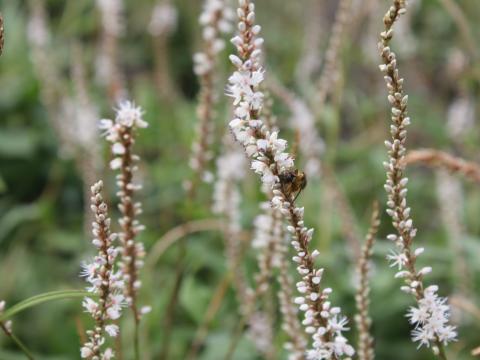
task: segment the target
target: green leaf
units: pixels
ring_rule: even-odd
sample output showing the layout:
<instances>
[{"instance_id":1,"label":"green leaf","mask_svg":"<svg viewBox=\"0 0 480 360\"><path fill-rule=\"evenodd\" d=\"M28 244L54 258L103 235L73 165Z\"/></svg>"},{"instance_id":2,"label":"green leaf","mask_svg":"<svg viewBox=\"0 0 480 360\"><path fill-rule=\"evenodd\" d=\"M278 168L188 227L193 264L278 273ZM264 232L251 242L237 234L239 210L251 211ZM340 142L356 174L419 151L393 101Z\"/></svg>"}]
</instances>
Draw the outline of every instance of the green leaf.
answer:
<instances>
[{"instance_id":1,"label":"green leaf","mask_svg":"<svg viewBox=\"0 0 480 360\"><path fill-rule=\"evenodd\" d=\"M0 194L2 194L6 192L7 190L7 186L4 180L1 176L0 174Z\"/></svg>"},{"instance_id":2,"label":"green leaf","mask_svg":"<svg viewBox=\"0 0 480 360\"><path fill-rule=\"evenodd\" d=\"M39 218L41 214L41 210L38 204L29 204L27 205L19 205L13 208L9 212L5 213L0 221L0 243L7 237L9 233L19 225L27 221L31 221L35 220Z\"/></svg>"},{"instance_id":3,"label":"green leaf","mask_svg":"<svg viewBox=\"0 0 480 360\"><path fill-rule=\"evenodd\" d=\"M181 290L180 296L180 300L181 304L189 315L198 323L202 322L203 315L207 307L211 296L211 292L209 291L208 287L203 285L199 282L195 280L194 276L188 276L185 280Z\"/></svg>"},{"instance_id":4,"label":"green leaf","mask_svg":"<svg viewBox=\"0 0 480 360\"><path fill-rule=\"evenodd\" d=\"M34 155L38 145L39 139L39 135L32 130L20 130L16 129L12 130L3 128L0 137L0 154L7 158L28 158Z\"/></svg>"},{"instance_id":5,"label":"green leaf","mask_svg":"<svg viewBox=\"0 0 480 360\"><path fill-rule=\"evenodd\" d=\"M11 307L3 313L0 317L0 322L4 322L13 316L27 309L46 302L57 300L76 298L88 296L92 296L92 294L86 291L82 290L61 290L59 291L54 291L45 293L38 295L32 297L22 301Z\"/></svg>"}]
</instances>

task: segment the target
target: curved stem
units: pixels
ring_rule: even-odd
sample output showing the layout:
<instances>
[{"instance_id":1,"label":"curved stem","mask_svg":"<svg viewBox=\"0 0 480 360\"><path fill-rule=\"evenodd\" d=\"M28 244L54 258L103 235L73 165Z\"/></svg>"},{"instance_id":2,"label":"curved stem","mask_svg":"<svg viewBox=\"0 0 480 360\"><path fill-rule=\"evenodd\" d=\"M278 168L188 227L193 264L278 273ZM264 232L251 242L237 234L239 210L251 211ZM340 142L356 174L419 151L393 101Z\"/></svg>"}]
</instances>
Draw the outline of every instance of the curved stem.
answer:
<instances>
[{"instance_id":1,"label":"curved stem","mask_svg":"<svg viewBox=\"0 0 480 360\"><path fill-rule=\"evenodd\" d=\"M146 273L150 272L158 261L160 257L164 254L167 249L182 238L193 233L208 231L219 231L225 228L225 224L223 220L213 219L203 219L201 220L196 220L187 222L177 226L166 232L162 237L158 239L150 250L146 260Z\"/></svg>"}]
</instances>

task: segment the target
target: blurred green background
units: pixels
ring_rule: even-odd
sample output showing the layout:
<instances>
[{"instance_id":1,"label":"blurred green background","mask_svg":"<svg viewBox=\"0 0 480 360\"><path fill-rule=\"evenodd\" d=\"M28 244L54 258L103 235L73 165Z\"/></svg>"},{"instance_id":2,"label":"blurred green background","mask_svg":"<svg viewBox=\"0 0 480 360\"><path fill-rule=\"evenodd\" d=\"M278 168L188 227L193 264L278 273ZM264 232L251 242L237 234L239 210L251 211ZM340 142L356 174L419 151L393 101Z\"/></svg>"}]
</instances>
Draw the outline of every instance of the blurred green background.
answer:
<instances>
[{"instance_id":1,"label":"blurred green background","mask_svg":"<svg viewBox=\"0 0 480 360\"><path fill-rule=\"evenodd\" d=\"M83 153L71 156L62 151L49 114L41 97L42 85L32 63L32 48L26 36L31 9L27 1L0 0L0 8L5 20L5 48L0 60L0 297L10 305L44 291L84 288L85 284L78 276L81 261L91 256L90 235L84 232L82 178L75 160ZM177 10L177 23L168 36L164 54L170 62L170 77L176 92L161 96L154 82L154 43L147 29L154 4L153 0L125 0L125 34L119 40L118 62L125 75L131 99L145 109L149 128L141 131L136 150L142 157L141 176L145 186L139 196L145 207L141 220L148 229L140 236L148 250L168 230L187 221L214 217L210 209L212 185L203 184L194 204L188 204L181 184L191 176L188 160L194 135L196 98L199 86L192 69L192 54L200 48L200 33L197 19L202 7L200 0L176 0L171 3ZM406 83L412 121L408 148L430 147L445 150L474 161L479 160L479 125L477 121L480 72L478 60L480 3L469 0L457 1L464 17L460 23L444 0L411 0L411 13L401 20L406 24L393 42ZM389 1L377 0L367 1L353 1L352 22L348 22L339 61L340 78L319 117L318 128L327 145L324 160L331 168L354 216L353 229L361 239L367 230L372 201L385 202L383 161L387 158L383 143L388 134L388 107L375 44ZM427 280L440 285L441 295L460 294L479 307L480 195L478 185L459 178L461 195L454 205L460 208L461 235L454 240L442 213L439 194L439 173L417 166L410 168L410 206L419 231L418 241L428 249L421 261L435 269ZM306 87L298 82L299 62L305 52L317 52L320 65L323 59L338 1L301 0L297 1L262 0L257 2L257 18L264 30L267 73L281 80L290 89L313 101L319 72L314 70ZM75 92L71 74L74 41L81 46L80 61L85 65L88 93L101 118L113 117L112 104L95 71L102 20L93 0L75 1L47 0L45 4L51 32L49 58L54 60L48 65L60 76L66 98ZM433 358L429 351L411 344L405 310L414 303L398 289L400 285L384 258L391 246L384 238L392 230L388 218L384 215L375 251L372 276L371 311L378 360L420 360ZM353 265L348 256L345 228L339 208L324 181L312 177L299 202L306 207L307 224L317 227L312 245L321 249L320 264L326 268L325 285L334 288L333 301L343 307L353 326L355 279ZM182 359L203 316L213 292L226 270L222 236L215 231L188 235L186 278L181 289L169 359ZM90 319L83 314L79 300L66 300L35 307L14 318L13 330L40 359L79 359L79 328L91 326ZM145 273L141 301L154 309L143 321L142 338L145 359L157 359L162 348L164 311L172 288L178 247L172 246L162 257L153 272ZM229 289L199 359L222 359L239 318L235 293ZM456 309L452 321L459 326L459 341L449 346L450 359L469 359L471 350L480 345L480 319ZM242 220L245 230L250 231L262 197L256 177L251 175L243 182ZM221 149L221 138L229 118L228 101L221 95L230 67L227 58L230 46L219 63L219 101L215 145L217 154ZM277 99L274 108L282 133L291 141L295 135L290 126L288 108ZM0 360L23 359L12 343L0 333ZM248 338L242 337L235 359L261 359ZM318 22L318 50L306 38L310 21ZM110 198L114 197L114 175L103 169L100 175L107 184ZM257 271L253 249L246 256L245 266L250 276ZM279 331L275 338L278 359L286 358L281 346L286 336ZM129 358L130 321L124 323L125 360ZM465 98L468 108L453 114L452 103ZM456 271L459 262L467 265L470 277L467 281ZM99 136L104 162L108 162L108 149ZM316 2L320 3L320 12L311 16ZM455 250L458 243L465 254L459 257ZM461 288L461 281L467 282L467 294ZM354 343L356 331L347 334ZM366 16L359 15L369 5Z\"/></svg>"}]
</instances>

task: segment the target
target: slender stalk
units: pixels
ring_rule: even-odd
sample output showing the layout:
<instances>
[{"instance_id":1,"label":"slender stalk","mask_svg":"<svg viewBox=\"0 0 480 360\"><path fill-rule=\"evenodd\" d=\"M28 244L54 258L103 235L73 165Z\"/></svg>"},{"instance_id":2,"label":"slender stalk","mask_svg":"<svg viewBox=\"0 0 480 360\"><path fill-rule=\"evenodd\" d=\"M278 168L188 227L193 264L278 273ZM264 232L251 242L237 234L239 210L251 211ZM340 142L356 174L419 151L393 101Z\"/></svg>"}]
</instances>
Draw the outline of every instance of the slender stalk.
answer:
<instances>
[{"instance_id":1,"label":"slender stalk","mask_svg":"<svg viewBox=\"0 0 480 360\"><path fill-rule=\"evenodd\" d=\"M477 162L468 161L462 158L453 156L445 152L434 149L416 149L418 150L413 150L407 153L404 160L405 165L422 164L435 168L444 168L453 173L460 174L475 182L480 183L480 166Z\"/></svg>"},{"instance_id":2,"label":"slender stalk","mask_svg":"<svg viewBox=\"0 0 480 360\"><path fill-rule=\"evenodd\" d=\"M458 309L475 318L477 322L480 322L480 307L478 306L470 300L461 296L453 296L450 300L450 304Z\"/></svg>"},{"instance_id":3,"label":"slender stalk","mask_svg":"<svg viewBox=\"0 0 480 360\"><path fill-rule=\"evenodd\" d=\"M116 323L121 315L122 304L124 301L122 275L120 271L116 271L115 266L117 254L115 241L118 235L110 232L110 225L111 221L108 215L108 207L102 196L103 182L100 181L91 186L91 210L95 216L92 225L93 245L99 250L92 262L84 263L81 275L90 284L87 288L88 294L82 304L86 312L90 314L95 324L92 330L86 330L87 340L80 349L81 357L89 360L104 359L112 358L114 353L112 349L103 347L106 341L106 334L114 338L119 335L120 328ZM98 300L93 300L94 296L98 296Z\"/></svg>"},{"instance_id":4,"label":"slender stalk","mask_svg":"<svg viewBox=\"0 0 480 360\"><path fill-rule=\"evenodd\" d=\"M134 352L135 358L136 360L140 360L140 345L139 326L139 320L137 319L135 320L134 337Z\"/></svg>"},{"instance_id":5,"label":"slender stalk","mask_svg":"<svg viewBox=\"0 0 480 360\"><path fill-rule=\"evenodd\" d=\"M255 24L255 3L250 0L239 0L237 9L239 34L232 39L239 55L230 55L230 60L237 69L230 78L227 94L232 97L235 108L235 118L229 123L233 136L243 147L251 162L251 168L259 175L264 186L272 191L271 206L279 211L288 224L287 229L292 236L292 245L296 253L292 259L297 265L297 270L301 278L296 287L301 295L294 300L305 313L305 330L312 338L312 349L307 351L309 358L315 358L338 359L353 356L354 350L342 334L346 327L347 319L341 315L341 308L330 306L329 295L333 291L320 285L324 269L317 268L314 260L319 254L318 250L311 251L310 246L314 229L306 227L304 221L304 209L296 205L296 196L306 185L305 174L295 168L294 160L287 150L287 142L279 136L278 132L269 130L264 124L261 115L263 104L263 96L260 85L264 79L264 71L260 63L263 39L258 36L262 28Z\"/></svg>"},{"instance_id":6,"label":"slender stalk","mask_svg":"<svg viewBox=\"0 0 480 360\"><path fill-rule=\"evenodd\" d=\"M192 178L186 182L187 200L189 205L193 203L200 181L209 181L213 175L207 170L213 157L211 148L217 95L215 91L218 55L225 45L220 35L229 28L228 20L232 15L231 10L224 0L205 0L203 10L198 22L202 25L203 45L202 50L194 55L194 72L198 77L201 85L197 110L198 121L196 138L193 144L189 164L193 171ZM180 242L175 273L174 287L168 303L164 325L165 331L161 359L167 359L169 350L173 323L180 290L185 274L185 259L187 252L185 239L181 238Z\"/></svg>"},{"instance_id":7,"label":"slender stalk","mask_svg":"<svg viewBox=\"0 0 480 360\"><path fill-rule=\"evenodd\" d=\"M143 245L137 238L138 234L145 228L139 222L137 218L142 212L142 206L140 202L134 202L135 193L143 187L134 182L134 172L139 169L136 163L141 159L133 151L138 129L149 126L143 119L143 110L132 102L124 101L119 104L114 121L110 120L102 120L100 126L105 132L106 139L111 143L111 151L114 158L110 163L111 169L119 172L116 177L118 189L117 195L120 201L118 205L121 215L118 221L121 228L119 235L120 249L122 256L119 265L125 285L124 293L126 302L132 312L134 319L135 335L133 339L136 359L139 359L139 325L141 316L144 311L138 308L137 299L141 284L139 272L143 265L143 260L145 253Z\"/></svg>"},{"instance_id":8,"label":"slender stalk","mask_svg":"<svg viewBox=\"0 0 480 360\"><path fill-rule=\"evenodd\" d=\"M227 352L224 358L224 360L231 360L234 354L240 340L242 336L244 327L246 326L248 318L247 316L242 316L240 320L235 328L234 332L228 347Z\"/></svg>"},{"instance_id":9,"label":"slender stalk","mask_svg":"<svg viewBox=\"0 0 480 360\"><path fill-rule=\"evenodd\" d=\"M99 61L99 74L107 88L107 93L112 103L116 103L126 98L127 92L124 76L119 65L119 55L120 51L119 44L119 38L124 34L125 28L123 13L124 5L122 0L103 1L97 0L97 6L101 14L102 20L102 30L100 42Z\"/></svg>"},{"instance_id":10,"label":"slender stalk","mask_svg":"<svg viewBox=\"0 0 480 360\"><path fill-rule=\"evenodd\" d=\"M358 354L359 360L374 360L374 350L373 346L374 340L370 333L371 319L369 315L369 308L370 300L369 296L370 292L369 278L370 260L373 253L373 248L380 223L379 214L379 207L377 202L375 202L372 214L369 230L367 234L365 243L358 261L357 267L357 271L359 278L359 284L356 295L357 312L356 321L359 335L358 336Z\"/></svg>"},{"instance_id":11,"label":"slender stalk","mask_svg":"<svg viewBox=\"0 0 480 360\"><path fill-rule=\"evenodd\" d=\"M133 204L131 200L133 197L133 190L132 186L133 178L133 174L132 170L133 164L132 151L133 141L131 130L127 127L121 137L124 141L125 152L122 157L121 178L122 179L121 188L122 195L121 197L123 218L122 227L123 258L126 259L123 270L128 280L126 293L129 299L128 302L134 318L134 351L136 360L140 360L139 349L139 329L140 314L137 305L137 291L136 284L138 280L137 261L137 250L134 240L136 236L136 231L134 230L135 212Z\"/></svg>"},{"instance_id":12,"label":"slender stalk","mask_svg":"<svg viewBox=\"0 0 480 360\"><path fill-rule=\"evenodd\" d=\"M197 232L216 231L221 231L225 229L225 224L223 220L215 219L203 219L186 222L171 229L155 242L153 246L149 251L146 260L145 268L147 273L154 270L153 268L160 258L170 246L171 246L182 238Z\"/></svg>"},{"instance_id":13,"label":"slender stalk","mask_svg":"<svg viewBox=\"0 0 480 360\"><path fill-rule=\"evenodd\" d=\"M152 10L152 15L149 27L149 31L152 36L153 44L155 68L154 75L158 93L161 98L172 101L178 96L178 90L174 84L171 77L171 65L169 59L169 51L168 42L177 25L177 19L178 15L176 9L170 1L159 0Z\"/></svg>"},{"instance_id":14,"label":"slender stalk","mask_svg":"<svg viewBox=\"0 0 480 360\"><path fill-rule=\"evenodd\" d=\"M174 285L165 313L165 318L162 326L164 330L162 351L159 356L159 359L164 360L168 360L173 326L176 308L178 303L178 298L185 274L186 242L184 238L180 238L179 249L176 261Z\"/></svg>"},{"instance_id":15,"label":"slender stalk","mask_svg":"<svg viewBox=\"0 0 480 360\"><path fill-rule=\"evenodd\" d=\"M224 41L221 36L222 34L230 29L229 19L233 16L232 11L225 0L205 0L203 6L203 10L199 18L199 22L202 26L203 38L203 43L201 51L196 53L193 58L194 62L194 72L198 77L200 84L200 90L198 98L197 113L198 122L197 124L195 141L193 142L189 164L193 172L192 177L187 185L187 188L189 197L194 198L197 187L201 181L211 182L212 175L209 169L213 156L212 146L216 113L215 109L218 98L216 89L218 68L218 61L219 53L224 49Z\"/></svg>"},{"instance_id":16,"label":"slender stalk","mask_svg":"<svg viewBox=\"0 0 480 360\"><path fill-rule=\"evenodd\" d=\"M450 15L458 27L463 38L473 59L477 58L479 54L478 47L478 41L476 40L471 28L468 20L463 11L457 2L452 0L439 0L439 1Z\"/></svg>"},{"instance_id":17,"label":"slender stalk","mask_svg":"<svg viewBox=\"0 0 480 360\"><path fill-rule=\"evenodd\" d=\"M340 0L338 6L337 12L326 52L322 73L318 82L318 91L315 98L314 108L317 115L322 113L328 95L338 82L339 74L339 57L343 41L344 34L347 22L352 20L351 15L352 0Z\"/></svg>"},{"instance_id":18,"label":"slender stalk","mask_svg":"<svg viewBox=\"0 0 480 360\"><path fill-rule=\"evenodd\" d=\"M398 266L399 270L394 277L404 279L406 285L400 288L415 298L418 308L412 307L407 314L410 323L416 327L412 332L412 341L418 341L421 345L432 346L434 354L442 359L446 359L444 344L454 340L457 334L454 327L448 324L449 312L449 307L444 305L446 300L437 296L438 286L434 285L425 287L423 279L433 268L425 267L417 271L416 262L419 255L423 253L423 248L413 249L413 241L417 234L417 230L410 215L411 210L407 204L407 188L408 178L404 177L407 132L407 128L410 123L410 119L407 115L408 96L404 92L403 86L404 80L400 77L395 53L390 49L390 43L393 37L393 26L402 14L406 13L406 0L394 0L383 19L385 29L380 35L381 39L378 45L382 61L380 68L384 75L388 91L388 99L391 105L391 119L392 123L390 127L391 140L385 142L388 152L388 162L384 162L387 178L385 188L388 195L387 212L391 217L396 233L387 237L395 243L398 250L388 257L392 262L392 266Z\"/></svg>"},{"instance_id":19,"label":"slender stalk","mask_svg":"<svg viewBox=\"0 0 480 360\"><path fill-rule=\"evenodd\" d=\"M289 273L288 252L287 244L281 244L279 251L279 272L277 276L279 287L278 297L280 302L280 311L283 317L282 328L288 336L288 341L284 346L289 352L290 360L304 360L306 351L307 339L302 331L301 324L298 318L298 312L297 308L293 302L293 281Z\"/></svg>"},{"instance_id":20,"label":"slender stalk","mask_svg":"<svg viewBox=\"0 0 480 360\"><path fill-rule=\"evenodd\" d=\"M29 360L34 360L34 358L32 354L25 344L10 331L4 323L0 322L0 327L3 331L16 345L24 354Z\"/></svg>"}]
</instances>

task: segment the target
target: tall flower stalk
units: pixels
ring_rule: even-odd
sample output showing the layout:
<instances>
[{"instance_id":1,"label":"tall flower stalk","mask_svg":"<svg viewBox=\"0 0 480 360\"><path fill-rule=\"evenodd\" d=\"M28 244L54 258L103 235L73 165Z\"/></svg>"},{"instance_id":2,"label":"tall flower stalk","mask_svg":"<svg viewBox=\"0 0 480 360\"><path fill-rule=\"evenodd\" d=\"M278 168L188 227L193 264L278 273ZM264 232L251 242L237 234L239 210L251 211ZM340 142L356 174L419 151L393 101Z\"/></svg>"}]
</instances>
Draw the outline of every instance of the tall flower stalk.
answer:
<instances>
[{"instance_id":1,"label":"tall flower stalk","mask_svg":"<svg viewBox=\"0 0 480 360\"><path fill-rule=\"evenodd\" d=\"M404 162L407 166L412 164L421 163L433 168L442 168L453 174L460 174L469 179L478 183L480 183L480 165L476 162L468 161L462 158L453 156L445 152L433 149L420 149L409 151L404 158Z\"/></svg>"},{"instance_id":2,"label":"tall flower stalk","mask_svg":"<svg viewBox=\"0 0 480 360\"><path fill-rule=\"evenodd\" d=\"M336 15L325 56L322 73L318 82L318 91L315 98L314 108L316 113L322 111L328 95L338 82L339 74L339 55L343 42L343 38L347 22L352 20L351 14L352 0L340 0L338 6Z\"/></svg>"},{"instance_id":3,"label":"tall flower stalk","mask_svg":"<svg viewBox=\"0 0 480 360\"><path fill-rule=\"evenodd\" d=\"M302 278L297 284L297 289L302 295L296 298L296 302L305 314L304 324L306 332L312 336L312 347L307 353L307 359L338 359L352 356L354 351L342 333L346 328L347 319L341 315L340 308L332 306L328 299L332 289L320 287L323 269L315 268L314 258L319 255L318 251L310 251L309 246L314 230L304 226L304 209L295 205L295 195L291 190L291 180L295 180L300 174L295 168L292 156L286 152L287 141L278 137L278 132L272 132L263 124L260 115L263 104L263 94L259 88L264 79L264 71L260 65L262 38L258 37L262 27L255 25L255 6L251 0L239 0L238 14L238 35L231 40L237 49L238 55L230 55L230 59L237 69L229 79L228 93L233 99L235 117L229 124L235 139L242 144L251 162L252 169L261 176L262 183L272 191L271 205L280 211L289 224L287 229L292 235L292 244L296 252L293 261L298 264L297 269Z\"/></svg>"},{"instance_id":4,"label":"tall flower stalk","mask_svg":"<svg viewBox=\"0 0 480 360\"><path fill-rule=\"evenodd\" d=\"M221 37L222 33L229 32L231 27L229 20L234 16L224 0L205 0L199 22L202 28L203 49L194 55L194 71L200 82L200 91L197 112L198 121L196 131L196 137L193 143L189 163L193 172L191 178L184 182L184 186L187 192L187 197L189 204L193 201L200 181L210 182L214 180L214 176L209 170L209 164L213 158L213 152L211 148L215 114L215 107L218 96L215 88L218 56L225 46L224 41ZM180 243L175 274L174 285L167 307L167 313L163 325L167 329L162 352L160 359L167 359L170 345L170 336L179 294L185 273L186 244L183 238Z\"/></svg>"},{"instance_id":5,"label":"tall flower stalk","mask_svg":"<svg viewBox=\"0 0 480 360\"><path fill-rule=\"evenodd\" d=\"M289 121L291 127L297 131L301 140L298 145L302 156L305 158L305 170L309 177L319 178L322 172L322 167L321 158L325 152L325 143L318 132L315 125L315 116L308 104L295 94L288 89L277 79L270 79L269 86L273 93L280 97L290 110L291 115Z\"/></svg>"},{"instance_id":6,"label":"tall flower stalk","mask_svg":"<svg viewBox=\"0 0 480 360\"><path fill-rule=\"evenodd\" d=\"M256 250L257 256L257 262L259 269L255 277L257 290L260 294L265 293L270 285L270 282L274 266L279 264L277 255L279 242L281 240L279 236L279 230L282 226L282 219L278 217L277 211L276 209L272 209L269 202L262 202L260 205L261 212L254 220L255 233L252 242L252 247Z\"/></svg>"},{"instance_id":7,"label":"tall flower stalk","mask_svg":"<svg viewBox=\"0 0 480 360\"><path fill-rule=\"evenodd\" d=\"M51 32L49 26L49 21L44 1L42 0L30 0L29 3L30 12L27 30L28 39L31 51L31 60L37 77L39 82L41 99L46 109L49 120L59 140L59 154L63 157L73 157L76 143L76 139L71 136L74 133L72 120L70 116L65 116L61 101L62 95L66 93L59 69L61 68L53 54L51 46Z\"/></svg>"},{"instance_id":8,"label":"tall flower stalk","mask_svg":"<svg viewBox=\"0 0 480 360\"><path fill-rule=\"evenodd\" d=\"M134 202L134 194L143 187L139 184L134 182L134 173L138 168L136 164L139 160L138 156L133 153L133 148L137 130L141 128L145 128L149 125L143 120L143 110L130 101L121 102L116 112L116 116L114 120L103 119L100 126L105 132L106 139L110 142L113 159L110 163L111 170L118 170L117 181L118 190L117 195L120 201L118 207L122 215L118 221L121 228L119 235L120 247L122 254L119 264L125 284L124 293L126 302L133 312L135 323L135 352L138 359L139 349L138 328L142 312L148 312L148 308L138 309L137 297L141 284L139 277L139 271L143 265L143 260L145 253L143 244L137 240L137 236L145 227L139 223L137 217L142 211L141 202Z\"/></svg>"},{"instance_id":9,"label":"tall flower stalk","mask_svg":"<svg viewBox=\"0 0 480 360\"><path fill-rule=\"evenodd\" d=\"M307 340L305 335L302 331L301 325L298 318L298 308L293 301L293 281L289 273L288 248L286 242L285 244L286 237L282 230L280 238L280 242L278 246L278 263L279 271L277 277L279 285L278 295L280 306L280 311L282 315L282 328L288 336L288 340L285 342L284 347L288 352L288 360L303 360L305 356L307 344Z\"/></svg>"},{"instance_id":10,"label":"tall flower stalk","mask_svg":"<svg viewBox=\"0 0 480 360\"><path fill-rule=\"evenodd\" d=\"M214 185L213 202L212 212L225 216L225 253L228 269L232 272L234 281L233 282L238 302L243 313L247 303L250 303L252 295L252 289L249 287L244 270L240 266L243 250L243 243L241 239L241 215L240 211L241 201L241 196L239 188L239 183L244 179L246 165L245 158L243 154L230 137L225 137L222 155L217 158L217 178Z\"/></svg>"},{"instance_id":11,"label":"tall flower stalk","mask_svg":"<svg viewBox=\"0 0 480 360\"><path fill-rule=\"evenodd\" d=\"M34 360L34 358L31 352L30 351L22 341L13 333L12 328L12 322L13 321L10 320L6 321L0 321L0 328L4 333L4 334L12 340L18 348L22 351L26 358L30 360ZM4 300L0 300L0 316L3 315L4 311L5 311L6 303Z\"/></svg>"},{"instance_id":12,"label":"tall flower stalk","mask_svg":"<svg viewBox=\"0 0 480 360\"><path fill-rule=\"evenodd\" d=\"M76 158L77 167L83 181L83 191L85 212L84 213L84 233L88 235L92 218L89 207L90 187L98 177L102 163L101 154L98 138L99 133L97 125L98 119L98 112L91 100L87 83L87 79L82 56L83 50L80 45L75 43L72 47L71 72L71 76L74 86L74 93L72 98L66 97L63 101L72 123L73 127L71 137L76 140L77 146L76 152L79 154Z\"/></svg>"},{"instance_id":13,"label":"tall flower stalk","mask_svg":"<svg viewBox=\"0 0 480 360\"><path fill-rule=\"evenodd\" d=\"M118 62L119 56L119 52L118 39L123 35L125 28L123 13L124 7L123 0L96 0L97 6L101 15L102 31L100 42L100 48L98 52L97 65L97 74L99 78L107 87L107 92L112 102L117 102L124 99L127 93L125 81Z\"/></svg>"},{"instance_id":14,"label":"tall flower stalk","mask_svg":"<svg viewBox=\"0 0 480 360\"><path fill-rule=\"evenodd\" d=\"M464 195L461 181L442 169L435 172L438 203L441 218L445 228L453 254L453 271L455 278L455 292L468 298L472 298L472 275L468 265L467 256L468 255L464 245L465 231L462 215L463 215Z\"/></svg>"},{"instance_id":15,"label":"tall flower stalk","mask_svg":"<svg viewBox=\"0 0 480 360\"><path fill-rule=\"evenodd\" d=\"M192 151L189 163L194 173L192 181L188 185L189 192L193 194L199 180L210 182L213 180L213 175L208 169L209 163L213 157L213 153L211 147L213 139L214 122L215 114L215 107L218 97L215 87L216 83L217 66L219 53L224 49L225 43L221 35L231 31L231 21L234 15L230 7L227 6L225 0L206 0L200 17L199 22L202 27L203 49L194 55L194 72L198 76L200 83L200 87L199 100L197 110L198 121L196 131L196 138L192 146Z\"/></svg>"},{"instance_id":16,"label":"tall flower stalk","mask_svg":"<svg viewBox=\"0 0 480 360\"><path fill-rule=\"evenodd\" d=\"M388 99L391 105L391 114L392 124L390 128L391 140L385 142L388 152L389 159L384 164L387 175L385 187L388 195L387 212L392 217L392 223L397 233L388 236L396 245L397 251L388 256L392 266L398 266L398 271L395 277L404 279L406 285L401 287L403 291L412 295L417 303L417 307L411 307L407 315L414 328L412 332L412 340L428 347L432 345L433 353L443 359L447 359L443 346L456 339L455 328L448 324L450 310L446 299L437 296L438 286L434 285L425 287L424 278L433 268L427 267L417 270L416 263L418 256L423 253L423 248L414 249L413 244L417 231L410 216L411 209L407 204L407 187L408 180L404 175L404 160L406 149L407 127L410 123L410 119L407 115L407 106L408 96L404 94L403 85L404 80L400 77L395 53L391 50L389 46L393 36L393 26L400 16L406 12L406 0L395 0L383 19L385 29L381 34L379 45L380 54L383 61L379 68L384 74L388 92Z\"/></svg>"},{"instance_id":17,"label":"tall flower stalk","mask_svg":"<svg viewBox=\"0 0 480 360\"><path fill-rule=\"evenodd\" d=\"M370 295L369 275L370 271L370 263L373 252L373 247L375 243L375 237L378 231L380 224L378 203L375 201L371 219L370 226L357 266L357 273L359 277L359 283L355 299L358 313L355 318L358 331L358 346L357 348L359 360L374 360L374 340L370 332L370 329L372 321L369 315Z\"/></svg>"},{"instance_id":18,"label":"tall flower stalk","mask_svg":"<svg viewBox=\"0 0 480 360\"><path fill-rule=\"evenodd\" d=\"M71 78L74 84L71 96L65 86L60 69L62 68L55 57L55 52L52 46L51 36L46 8L43 0L30 0L31 12L28 27L28 37L32 53L32 62L40 84L41 96L50 122L55 131L60 143L59 156L74 159L77 170L83 180L85 204L84 224L85 236L89 233L91 220L89 208L90 187L97 177L100 160L100 153L98 143L98 135L96 110L89 98L85 73L82 61L82 50L78 44L73 44L71 54Z\"/></svg>"},{"instance_id":19,"label":"tall flower stalk","mask_svg":"<svg viewBox=\"0 0 480 360\"><path fill-rule=\"evenodd\" d=\"M91 297L86 297L83 302L83 308L93 317L95 324L93 330L87 330L88 341L81 348L81 358L95 360L107 360L115 358L112 348L103 348L106 333L111 337L119 336L119 327L113 322L119 319L125 299L123 293L124 284L121 273L116 271L114 267L118 251L114 243L118 235L110 232L110 225L111 221L108 215L108 208L102 197L103 182L99 181L91 187L91 208L95 217L92 232L94 236L92 243L98 250L98 254L94 258L92 262L84 264L82 274L90 285L86 290L99 298L96 300Z\"/></svg>"},{"instance_id":20,"label":"tall flower stalk","mask_svg":"<svg viewBox=\"0 0 480 360\"><path fill-rule=\"evenodd\" d=\"M178 94L178 90L173 82L171 67L169 59L169 50L168 43L171 36L176 29L178 20L178 15L176 7L168 0L158 0L152 11L152 15L148 29L150 34L152 35L155 66L155 78L157 89L161 97L172 101Z\"/></svg>"},{"instance_id":21,"label":"tall flower stalk","mask_svg":"<svg viewBox=\"0 0 480 360\"><path fill-rule=\"evenodd\" d=\"M252 247L255 251L257 259L258 271L254 276L255 282L255 288L254 297L250 306L250 314L247 314L249 323L249 335L259 352L264 355L266 359L270 359L275 356L275 349L273 346L273 318L272 313L269 308L271 304L271 282L274 276L274 270L279 264L279 247L282 240L282 231L283 225L282 218L277 209L273 209L267 201L260 203L261 212L254 220L254 235L252 241ZM260 308L257 308L256 304L257 300L261 301Z\"/></svg>"}]
</instances>

